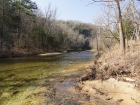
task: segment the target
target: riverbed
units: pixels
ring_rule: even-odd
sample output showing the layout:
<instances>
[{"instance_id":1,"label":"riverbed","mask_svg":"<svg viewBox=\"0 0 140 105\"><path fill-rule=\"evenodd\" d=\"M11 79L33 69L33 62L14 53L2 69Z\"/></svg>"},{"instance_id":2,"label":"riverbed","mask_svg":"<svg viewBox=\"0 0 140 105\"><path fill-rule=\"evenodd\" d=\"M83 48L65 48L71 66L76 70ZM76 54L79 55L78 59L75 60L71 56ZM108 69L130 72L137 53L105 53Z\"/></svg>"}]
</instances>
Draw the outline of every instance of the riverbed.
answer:
<instances>
[{"instance_id":1,"label":"riverbed","mask_svg":"<svg viewBox=\"0 0 140 105\"><path fill-rule=\"evenodd\" d=\"M30 57L10 58L0 58L0 105L60 105L80 105L80 101L77 101L79 96L80 95L76 94L72 87L76 84L76 79L80 76L82 72L81 71L92 63L94 56L93 52L89 51L84 51L82 52L75 52L65 53L60 55L48 56L34 56ZM80 98L84 100L88 100L86 95Z\"/></svg>"}]
</instances>

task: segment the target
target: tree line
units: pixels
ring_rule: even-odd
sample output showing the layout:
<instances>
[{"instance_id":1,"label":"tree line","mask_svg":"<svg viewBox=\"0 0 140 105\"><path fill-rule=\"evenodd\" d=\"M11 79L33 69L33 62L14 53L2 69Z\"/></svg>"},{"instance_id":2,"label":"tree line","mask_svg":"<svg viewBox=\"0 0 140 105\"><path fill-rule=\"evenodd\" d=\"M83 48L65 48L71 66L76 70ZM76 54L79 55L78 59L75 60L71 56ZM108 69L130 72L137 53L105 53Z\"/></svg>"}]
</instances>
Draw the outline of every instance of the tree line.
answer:
<instances>
[{"instance_id":1,"label":"tree line","mask_svg":"<svg viewBox=\"0 0 140 105\"><path fill-rule=\"evenodd\" d=\"M70 49L81 50L87 50L91 49L91 42L90 38L94 36L93 34L95 30L95 26L91 24L84 23L77 21L68 21L58 20L56 19L57 15L57 10L56 8L52 9L50 3L44 11L41 11L38 7L36 3L30 0L0 0L0 19L1 17L0 24L0 55L1 57L8 56L19 56L23 55L36 54L40 53L58 51L62 51Z\"/></svg>"},{"instance_id":2,"label":"tree line","mask_svg":"<svg viewBox=\"0 0 140 105\"><path fill-rule=\"evenodd\" d=\"M135 0L126 0L128 1L114 0L110 1L106 0L92 0L93 4L97 2L103 3L104 10L102 15L97 18L93 24L87 23L83 23L79 21L75 21L69 20L70 21L57 20L57 8L51 8L51 4L48 4L47 8L43 11L39 9L36 3L29 0L0 0L0 57L11 56L17 56L43 53L47 52L62 51L71 49L76 50L89 50L92 48L99 50L104 50L102 49L110 48L110 46L114 45L119 42L120 43L120 47L123 53L125 52L125 48L128 40L135 40L140 41L140 14L139 7ZM125 5L122 3L125 2Z\"/></svg>"}]
</instances>

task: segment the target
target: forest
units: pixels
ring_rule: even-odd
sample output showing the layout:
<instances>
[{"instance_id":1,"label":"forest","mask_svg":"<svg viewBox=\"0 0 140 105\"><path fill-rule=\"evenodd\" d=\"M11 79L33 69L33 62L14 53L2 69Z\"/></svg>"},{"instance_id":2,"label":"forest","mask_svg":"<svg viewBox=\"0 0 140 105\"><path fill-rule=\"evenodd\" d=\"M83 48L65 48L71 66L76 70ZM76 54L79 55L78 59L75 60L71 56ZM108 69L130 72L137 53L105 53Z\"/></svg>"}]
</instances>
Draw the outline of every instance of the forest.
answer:
<instances>
[{"instance_id":1,"label":"forest","mask_svg":"<svg viewBox=\"0 0 140 105\"><path fill-rule=\"evenodd\" d=\"M75 21L69 20L70 21L57 20L57 9L55 8L51 8L51 4L48 4L47 8L44 12L39 9L36 3L31 1L32 0L0 0L0 19L1 17L0 24L0 57L9 57L16 56L31 55L48 52L53 52L57 51L61 52L67 50L90 50L91 48L91 41L95 36L96 31L96 27L94 25L87 23L83 23L79 21Z\"/></svg>"}]
</instances>

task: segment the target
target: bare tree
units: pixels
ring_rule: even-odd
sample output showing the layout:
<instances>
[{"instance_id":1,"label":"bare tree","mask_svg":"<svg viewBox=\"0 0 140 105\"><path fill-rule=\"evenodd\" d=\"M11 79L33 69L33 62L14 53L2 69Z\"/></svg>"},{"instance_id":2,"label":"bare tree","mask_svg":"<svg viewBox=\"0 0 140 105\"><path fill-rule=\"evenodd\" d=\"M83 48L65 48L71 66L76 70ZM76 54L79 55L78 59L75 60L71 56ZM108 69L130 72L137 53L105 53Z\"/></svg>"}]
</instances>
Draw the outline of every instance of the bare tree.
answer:
<instances>
[{"instance_id":1,"label":"bare tree","mask_svg":"<svg viewBox=\"0 0 140 105\"><path fill-rule=\"evenodd\" d=\"M121 9L120 5L120 1L123 1L121 0L91 0L94 2L92 4L97 2L101 2L106 3L112 2L116 3L117 8L118 12L118 26L119 30L120 44L120 48L122 53L124 54L125 52L125 37L123 32L122 19Z\"/></svg>"},{"instance_id":2,"label":"bare tree","mask_svg":"<svg viewBox=\"0 0 140 105\"><path fill-rule=\"evenodd\" d=\"M125 21L129 21L133 24L134 28L133 32L132 39L140 40L140 23L139 22L140 18L140 14L138 10L138 9L135 4L137 4L135 2L137 1L133 0L129 0L129 2L126 8L126 11L124 13L124 17Z\"/></svg>"}]
</instances>

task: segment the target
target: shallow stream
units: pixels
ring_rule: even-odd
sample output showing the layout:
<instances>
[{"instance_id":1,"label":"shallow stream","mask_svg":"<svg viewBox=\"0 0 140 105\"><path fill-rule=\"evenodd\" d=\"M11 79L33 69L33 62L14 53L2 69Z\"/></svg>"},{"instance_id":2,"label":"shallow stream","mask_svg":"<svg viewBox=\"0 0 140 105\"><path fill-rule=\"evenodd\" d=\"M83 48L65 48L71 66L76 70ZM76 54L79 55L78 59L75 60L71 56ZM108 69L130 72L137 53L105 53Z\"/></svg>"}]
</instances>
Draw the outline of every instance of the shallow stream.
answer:
<instances>
[{"instance_id":1,"label":"shallow stream","mask_svg":"<svg viewBox=\"0 0 140 105\"><path fill-rule=\"evenodd\" d=\"M52 92L59 91L59 92L58 96L56 100L53 100L53 93L49 96L48 92L47 94L46 92L46 97L50 97L48 101L43 101L46 103L32 103L32 105L54 105L53 102L57 100L60 104L61 105L65 105L65 101L61 102L65 95L74 95L68 92L67 89L74 85L76 81L75 82L74 78L80 75L80 73L76 74L75 75L76 71L81 70L88 64L92 61L93 61L94 55L93 57L93 52L89 51L84 51L86 52L75 52L65 53L60 55L50 56L42 56L44 57L38 56L27 57L15 58L0 58L0 105L31 105L31 99L30 102L26 102L23 100L26 100L31 97L35 91L43 86L47 88L44 89L51 89L49 92L52 90ZM71 99L72 100L69 100L71 104L66 103L66 105L73 105L74 103L77 105L75 100ZM68 77L69 81L69 82L64 80ZM62 88L65 86L66 90ZM59 94L63 95L62 96L61 98ZM68 93L64 95L63 97L64 93ZM65 100L68 101L68 100L69 99Z\"/></svg>"}]
</instances>

